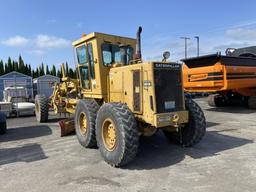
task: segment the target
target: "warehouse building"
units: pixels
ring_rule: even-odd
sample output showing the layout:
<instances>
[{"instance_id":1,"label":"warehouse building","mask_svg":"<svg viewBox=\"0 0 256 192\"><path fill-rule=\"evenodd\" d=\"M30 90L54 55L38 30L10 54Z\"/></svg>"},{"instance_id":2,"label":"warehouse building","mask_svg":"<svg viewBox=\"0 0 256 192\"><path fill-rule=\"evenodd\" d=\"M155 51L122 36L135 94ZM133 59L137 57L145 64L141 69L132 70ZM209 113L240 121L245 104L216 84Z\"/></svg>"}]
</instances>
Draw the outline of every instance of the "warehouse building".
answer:
<instances>
[{"instance_id":1,"label":"warehouse building","mask_svg":"<svg viewBox=\"0 0 256 192\"><path fill-rule=\"evenodd\" d=\"M23 87L27 89L27 92L30 99L34 98L33 97L33 90L32 77L25 75L15 71L13 71L9 73L4 75L0 76L0 101L4 100L3 99L3 92L5 88L10 87Z\"/></svg>"},{"instance_id":2,"label":"warehouse building","mask_svg":"<svg viewBox=\"0 0 256 192\"><path fill-rule=\"evenodd\" d=\"M60 78L59 78L55 76L49 75L45 75L34 79L33 80L34 95L39 94L45 95L46 97L50 97L52 95L53 91L53 85L60 82Z\"/></svg>"}]
</instances>

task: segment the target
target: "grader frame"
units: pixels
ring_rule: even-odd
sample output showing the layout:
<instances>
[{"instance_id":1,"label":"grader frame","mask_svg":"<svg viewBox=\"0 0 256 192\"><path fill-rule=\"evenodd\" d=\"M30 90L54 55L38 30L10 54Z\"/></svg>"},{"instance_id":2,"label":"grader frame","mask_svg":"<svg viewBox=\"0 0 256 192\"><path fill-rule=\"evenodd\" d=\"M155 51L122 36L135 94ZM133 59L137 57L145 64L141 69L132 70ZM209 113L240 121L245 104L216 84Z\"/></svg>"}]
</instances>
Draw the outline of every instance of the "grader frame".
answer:
<instances>
[{"instance_id":1,"label":"grader frame","mask_svg":"<svg viewBox=\"0 0 256 192\"><path fill-rule=\"evenodd\" d=\"M123 166L133 160L136 155L139 144L139 136L144 135L148 136L153 135L156 131L161 129L167 138L176 143L188 147L192 146L200 141L204 135L206 126L204 114L202 110L194 101L184 98L182 74L182 66L177 63L167 61L169 53L165 52L163 61L143 61L141 54L141 43L140 36L143 28L139 27L136 39L94 32L88 35L84 35L73 44L77 66L77 72L78 76L77 80L62 77L63 82L59 85L55 85L54 93L51 99L51 105L56 113L61 112L75 113L74 121L75 129L78 140L83 147L90 148L99 147L101 154L106 162L113 166ZM44 107L42 96L37 96L36 102L39 106L37 112L38 120L46 114L46 110L42 111Z\"/></svg>"},{"instance_id":2,"label":"grader frame","mask_svg":"<svg viewBox=\"0 0 256 192\"><path fill-rule=\"evenodd\" d=\"M64 64L61 65L62 77L62 83L55 83L53 93L51 97L50 104L56 114L59 113L69 113L74 114L75 112L75 107L79 98L80 88L79 80L77 79L73 79L67 76L65 69Z\"/></svg>"}]
</instances>

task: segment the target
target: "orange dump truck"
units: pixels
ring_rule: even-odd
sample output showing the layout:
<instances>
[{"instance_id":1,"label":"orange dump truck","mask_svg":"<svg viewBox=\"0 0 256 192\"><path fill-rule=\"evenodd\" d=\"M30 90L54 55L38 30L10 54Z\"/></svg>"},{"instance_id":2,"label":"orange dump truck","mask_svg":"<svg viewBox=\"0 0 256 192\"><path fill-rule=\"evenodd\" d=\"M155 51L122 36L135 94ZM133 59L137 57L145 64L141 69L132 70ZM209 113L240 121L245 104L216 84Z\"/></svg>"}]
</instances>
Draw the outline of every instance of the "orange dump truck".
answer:
<instances>
[{"instance_id":1,"label":"orange dump truck","mask_svg":"<svg viewBox=\"0 0 256 192\"><path fill-rule=\"evenodd\" d=\"M183 60L184 64L184 71L183 69L184 77L184 87L186 92L202 92L215 93L209 95L208 100L208 104L211 106L223 106L235 104L237 100L241 101L245 104L250 108L256 109L256 57L227 56L223 56L219 53L216 54L203 56Z\"/></svg>"}]
</instances>

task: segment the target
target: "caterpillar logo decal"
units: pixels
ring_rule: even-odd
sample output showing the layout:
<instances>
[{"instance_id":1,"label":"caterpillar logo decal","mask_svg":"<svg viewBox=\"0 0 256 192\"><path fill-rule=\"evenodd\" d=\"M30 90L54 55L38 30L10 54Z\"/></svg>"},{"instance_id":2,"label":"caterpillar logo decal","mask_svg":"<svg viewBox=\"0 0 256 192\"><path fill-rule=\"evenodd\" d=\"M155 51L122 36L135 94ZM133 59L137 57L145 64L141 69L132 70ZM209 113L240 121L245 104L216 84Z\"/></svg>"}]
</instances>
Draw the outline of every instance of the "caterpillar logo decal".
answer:
<instances>
[{"instance_id":1,"label":"caterpillar logo decal","mask_svg":"<svg viewBox=\"0 0 256 192\"><path fill-rule=\"evenodd\" d=\"M181 64L173 63L155 63L154 66L154 68L159 69L177 69L177 70L181 69Z\"/></svg>"}]
</instances>

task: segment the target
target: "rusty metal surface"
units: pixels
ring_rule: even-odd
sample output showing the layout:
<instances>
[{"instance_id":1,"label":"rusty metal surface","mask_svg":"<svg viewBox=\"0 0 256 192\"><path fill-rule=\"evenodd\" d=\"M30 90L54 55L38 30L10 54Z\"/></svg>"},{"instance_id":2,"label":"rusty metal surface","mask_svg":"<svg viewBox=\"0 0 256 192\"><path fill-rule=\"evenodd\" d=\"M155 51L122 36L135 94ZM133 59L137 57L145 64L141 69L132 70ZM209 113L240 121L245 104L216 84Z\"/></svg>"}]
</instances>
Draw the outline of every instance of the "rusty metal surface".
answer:
<instances>
[{"instance_id":1,"label":"rusty metal surface","mask_svg":"<svg viewBox=\"0 0 256 192\"><path fill-rule=\"evenodd\" d=\"M74 120L72 117L71 119L67 119L61 120L60 119L59 124L61 132L61 137L66 136L72 133L74 133L75 129L75 125Z\"/></svg>"}]
</instances>

